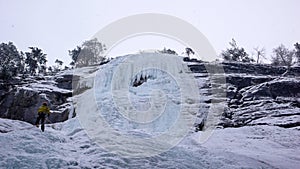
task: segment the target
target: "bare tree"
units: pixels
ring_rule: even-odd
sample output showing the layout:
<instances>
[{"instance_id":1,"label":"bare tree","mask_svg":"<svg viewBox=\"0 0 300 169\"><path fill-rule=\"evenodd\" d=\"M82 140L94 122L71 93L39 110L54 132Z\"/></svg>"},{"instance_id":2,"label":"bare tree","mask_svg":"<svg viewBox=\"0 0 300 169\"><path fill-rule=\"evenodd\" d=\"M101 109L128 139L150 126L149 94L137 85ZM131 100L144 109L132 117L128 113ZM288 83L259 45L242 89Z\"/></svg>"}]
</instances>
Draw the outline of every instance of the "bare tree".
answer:
<instances>
[{"instance_id":1,"label":"bare tree","mask_svg":"<svg viewBox=\"0 0 300 169\"><path fill-rule=\"evenodd\" d=\"M255 47L254 50L254 54L256 57L257 58L256 63L259 63L259 60L262 58L266 59L265 54L265 50L266 52L265 48L263 48Z\"/></svg>"},{"instance_id":2,"label":"bare tree","mask_svg":"<svg viewBox=\"0 0 300 169\"><path fill-rule=\"evenodd\" d=\"M300 44L297 42L298 43L294 44L295 50L295 56L296 58L298 63L300 63Z\"/></svg>"}]
</instances>

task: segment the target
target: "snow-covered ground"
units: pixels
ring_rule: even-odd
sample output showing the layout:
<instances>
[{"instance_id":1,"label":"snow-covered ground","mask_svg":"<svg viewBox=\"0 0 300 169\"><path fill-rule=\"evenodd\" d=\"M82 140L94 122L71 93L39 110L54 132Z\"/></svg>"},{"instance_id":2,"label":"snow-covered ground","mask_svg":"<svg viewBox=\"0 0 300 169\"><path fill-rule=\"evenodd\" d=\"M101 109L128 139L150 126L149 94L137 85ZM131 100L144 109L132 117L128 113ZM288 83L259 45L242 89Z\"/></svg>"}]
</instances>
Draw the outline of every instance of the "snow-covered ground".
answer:
<instances>
[{"instance_id":1,"label":"snow-covered ground","mask_svg":"<svg viewBox=\"0 0 300 169\"><path fill-rule=\"evenodd\" d=\"M179 144L168 151L152 157L136 158L126 158L113 153L104 149L92 142L81 127L76 117L65 122L47 125L44 133L34 126L25 122L4 119L0 119L0 141L2 146L0 148L0 168L84 168L293 168L297 169L300 164L299 154L300 150L300 131L293 129L286 129L278 127L262 126L258 126L235 128L217 129L204 145L198 142L201 132L194 133L188 136Z\"/></svg>"},{"instance_id":2,"label":"snow-covered ground","mask_svg":"<svg viewBox=\"0 0 300 169\"><path fill-rule=\"evenodd\" d=\"M296 128L283 128L276 126L248 126L237 128L216 129L212 132L204 131L194 132L194 123L197 119L196 114L209 110L203 106L208 97L199 98L199 94L204 94L205 90L195 90L195 84L185 64L176 58L164 57L172 60L160 60L161 65L153 65L154 61L158 59L155 54L144 54L127 56L135 59L131 60L123 57L115 59L106 65L101 66L97 73L93 67L90 71L77 70L76 74L80 74L83 78L78 83L89 86L85 91L73 97L77 117L73 118L61 123L47 124L44 132L28 123L14 120L0 119L0 168L147 168L292 168L299 168L300 164L300 130ZM205 85L206 81L197 81L197 88ZM136 81L141 82L141 79L146 79L135 88L132 84ZM151 57L149 62L141 64L145 57ZM140 59L137 65L132 62Z\"/></svg>"}]
</instances>

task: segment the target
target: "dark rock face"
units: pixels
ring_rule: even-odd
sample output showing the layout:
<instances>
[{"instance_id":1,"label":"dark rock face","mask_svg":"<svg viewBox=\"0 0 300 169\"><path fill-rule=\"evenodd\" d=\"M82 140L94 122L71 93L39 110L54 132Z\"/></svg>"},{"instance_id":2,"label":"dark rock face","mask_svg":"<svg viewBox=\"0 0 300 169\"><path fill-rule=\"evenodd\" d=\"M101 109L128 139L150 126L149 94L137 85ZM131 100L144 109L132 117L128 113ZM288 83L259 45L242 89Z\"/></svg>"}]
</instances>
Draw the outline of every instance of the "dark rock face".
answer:
<instances>
[{"instance_id":1,"label":"dark rock face","mask_svg":"<svg viewBox=\"0 0 300 169\"><path fill-rule=\"evenodd\" d=\"M260 84L261 85L256 85L247 90L244 90L240 91L242 96L241 101L246 100L257 100L262 98L266 98L275 99L278 97L284 97L299 98L300 96L300 81L295 79L285 78L283 79L278 79Z\"/></svg>"},{"instance_id":2,"label":"dark rock face","mask_svg":"<svg viewBox=\"0 0 300 169\"><path fill-rule=\"evenodd\" d=\"M72 84L74 80L75 80L75 81L80 79L80 77L75 75L66 74L64 75L56 76L55 79L56 84L57 82L57 87L64 89L71 90L72 90L73 86L73 84Z\"/></svg>"},{"instance_id":3,"label":"dark rock face","mask_svg":"<svg viewBox=\"0 0 300 169\"><path fill-rule=\"evenodd\" d=\"M6 118L25 121L33 124L35 122L37 115L37 110L43 102L47 102L49 105L51 112L52 112L49 121L54 122L59 122L67 120L70 112L72 108L72 103L68 98L72 97L72 91L59 88L54 82L51 78L48 79L44 77L28 77L24 79L15 79L13 84L6 84L2 83L3 87L1 87L0 92L0 118Z\"/></svg>"},{"instance_id":4,"label":"dark rock face","mask_svg":"<svg viewBox=\"0 0 300 169\"><path fill-rule=\"evenodd\" d=\"M284 67L276 67L268 65L243 63L216 63L194 62L188 60L189 67L199 81L207 81L208 85L199 86L200 91L202 91L202 97L209 97L203 103L211 107L213 103L208 100L213 99L226 100L226 106L220 120L219 125L223 127L239 127L247 125L274 125L287 128L300 126L300 78L300 67L291 67L289 72L282 78L282 74L288 70ZM216 90L221 90L222 86L218 81L208 77L207 70L220 69L220 66L224 71L227 85L222 87L226 92L226 97L219 96L213 93L205 92L205 90L210 91L216 86L218 86ZM196 127L200 131L205 123L205 118L208 115L203 115L204 110L197 116L203 118L197 122Z\"/></svg>"},{"instance_id":5,"label":"dark rock face","mask_svg":"<svg viewBox=\"0 0 300 169\"><path fill-rule=\"evenodd\" d=\"M193 63L199 63L197 64L193 64L189 65L190 69L193 73L207 73L207 68L210 67L213 69L215 67L221 67L223 68L225 73L230 74L241 74L262 75L266 75L279 76L286 72L287 68L285 67L277 67L269 65L259 64L242 63L238 62L224 62L220 63L192 62ZM299 77L300 75L300 67L292 67L291 66L290 71L287 75Z\"/></svg>"},{"instance_id":6,"label":"dark rock face","mask_svg":"<svg viewBox=\"0 0 300 169\"><path fill-rule=\"evenodd\" d=\"M247 125L256 125L260 124L269 125L275 125L283 127L295 127L300 125L300 111L299 107L300 99L300 80L292 78L279 78L274 80L242 89L243 90L238 91L240 97L233 101L228 103L228 108L224 113L223 122L220 123L225 127L235 127Z\"/></svg>"},{"instance_id":7,"label":"dark rock face","mask_svg":"<svg viewBox=\"0 0 300 169\"><path fill-rule=\"evenodd\" d=\"M75 109L72 102L72 96L78 94L79 94L92 87L93 83L93 76L89 76L100 68L98 64L93 66L76 69L78 74L74 74L74 70L66 70L50 76L37 76L21 75L16 77L8 82L0 81L0 118L6 118L25 121L34 124L38 115L37 111L43 102L47 102L51 112L51 114L46 123L52 123L65 121L69 118L75 117Z\"/></svg>"},{"instance_id":8,"label":"dark rock face","mask_svg":"<svg viewBox=\"0 0 300 169\"><path fill-rule=\"evenodd\" d=\"M249 86L258 84L270 81L274 79L274 77L266 76L254 76L240 75L242 76L234 75L230 75L230 74L226 76L226 81L230 84L234 86L238 89L241 89Z\"/></svg>"}]
</instances>

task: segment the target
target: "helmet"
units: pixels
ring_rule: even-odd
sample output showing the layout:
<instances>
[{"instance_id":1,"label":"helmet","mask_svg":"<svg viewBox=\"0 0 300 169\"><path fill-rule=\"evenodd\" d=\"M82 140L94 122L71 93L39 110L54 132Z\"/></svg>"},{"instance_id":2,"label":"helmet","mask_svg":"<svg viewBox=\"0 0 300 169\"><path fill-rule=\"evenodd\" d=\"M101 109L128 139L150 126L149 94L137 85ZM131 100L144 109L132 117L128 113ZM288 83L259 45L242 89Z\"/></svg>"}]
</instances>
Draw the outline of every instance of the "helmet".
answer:
<instances>
[{"instance_id":1,"label":"helmet","mask_svg":"<svg viewBox=\"0 0 300 169\"><path fill-rule=\"evenodd\" d=\"M42 104L43 106L47 106L47 102L43 102Z\"/></svg>"}]
</instances>

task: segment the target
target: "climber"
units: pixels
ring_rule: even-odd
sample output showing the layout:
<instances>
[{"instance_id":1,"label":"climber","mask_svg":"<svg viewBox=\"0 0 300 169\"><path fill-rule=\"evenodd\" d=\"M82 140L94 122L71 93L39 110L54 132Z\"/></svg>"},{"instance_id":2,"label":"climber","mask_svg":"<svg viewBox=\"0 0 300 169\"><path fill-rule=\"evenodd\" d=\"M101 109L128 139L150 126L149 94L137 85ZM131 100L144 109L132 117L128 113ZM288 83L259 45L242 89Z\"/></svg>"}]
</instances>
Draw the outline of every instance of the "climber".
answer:
<instances>
[{"instance_id":1,"label":"climber","mask_svg":"<svg viewBox=\"0 0 300 169\"><path fill-rule=\"evenodd\" d=\"M48 107L47 108L47 104L45 101L40 108L39 106L38 112L38 116L35 124L36 124L37 127L39 127L39 123L41 119L41 129L44 133L44 127L45 129L44 125L45 119L47 114L48 118L50 115L50 111Z\"/></svg>"}]
</instances>

